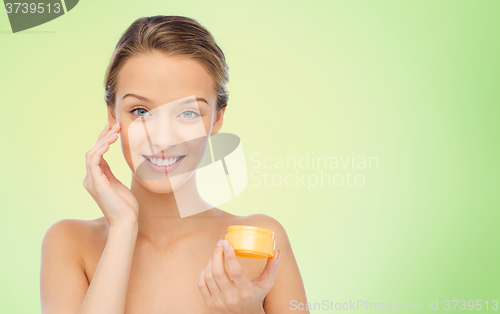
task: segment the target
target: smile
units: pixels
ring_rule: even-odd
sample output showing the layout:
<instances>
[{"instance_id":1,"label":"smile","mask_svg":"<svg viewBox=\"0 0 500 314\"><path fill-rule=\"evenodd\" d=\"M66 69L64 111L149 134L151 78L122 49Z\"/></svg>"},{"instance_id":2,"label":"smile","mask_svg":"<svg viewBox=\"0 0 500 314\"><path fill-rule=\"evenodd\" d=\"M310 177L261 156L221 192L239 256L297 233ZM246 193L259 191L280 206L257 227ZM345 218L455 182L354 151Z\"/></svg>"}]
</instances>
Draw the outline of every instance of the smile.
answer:
<instances>
[{"instance_id":1,"label":"smile","mask_svg":"<svg viewBox=\"0 0 500 314\"><path fill-rule=\"evenodd\" d=\"M145 155L142 155L144 158L153 164L161 167L162 166L170 166L176 163L185 157L185 155L180 156L171 158L157 158Z\"/></svg>"}]
</instances>

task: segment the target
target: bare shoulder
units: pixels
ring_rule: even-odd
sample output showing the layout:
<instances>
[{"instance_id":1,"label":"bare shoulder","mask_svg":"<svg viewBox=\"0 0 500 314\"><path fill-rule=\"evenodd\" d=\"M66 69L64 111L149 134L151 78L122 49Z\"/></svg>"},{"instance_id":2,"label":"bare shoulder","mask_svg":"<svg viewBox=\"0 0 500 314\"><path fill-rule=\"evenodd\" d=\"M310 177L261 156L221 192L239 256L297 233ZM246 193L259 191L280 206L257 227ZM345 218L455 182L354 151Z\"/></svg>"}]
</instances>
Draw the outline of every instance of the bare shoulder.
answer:
<instances>
[{"instance_id":1,"label":"bare shoulder","mask_svg":"<svg viewBox=\"0 0 500 314\"><path fill-rule=\"evenodd\" d=\"M270 229L276 232L285 232L284 228L278 220L268 215L262 214L255 214L247 216L236 216L235 220L239 220L243 225L243 223L247 225Z\"/></svg>"},{"instance_id":2,"label":"bare shoulder","mask_svg":"<svg viewBox=\"0 0 500 314\"><path fill-rule=\"evenodd\" d=\"M64 219L56 222L49 227L44 236L43 241L43 246L58 246L56 247L64 246L65 249L72 249L72 251L76 253L79 248L85 247L84 243L95 241L105 233L107 226L107 224L103 217L92 220L68 219Z\"/></svg>"},{"instance_id":3,"label":"bare shoulder","mask_svg":"<svg viewBox=\"0 0 500 314\"><path fill-rule=\"evenodd\" d=\"M83 235L90 236L105 230L107 228L107 224L103 217L91 220L69 219L64 219L56 222L49 227L44 237L50 237L55 235L59 236L64 235L68 237L79 237Z\"/></svg>"},{"instance_id":4,"label":"bare shoulder","mask_svg":"<svg viewBox=\"0 0 500 314\"><path fill-rule=\"evenodd\" d=\"M89 248L92 247L91 241L94 241L100 237L105 227L102 219L89 220L65 219L56 222L49 227L44 236L42 244L41 255L40 282L40 292L42 313L76 313L81 305L89 286L89 281L86 274L84 260Z\"/></svg>"}]
</instances>

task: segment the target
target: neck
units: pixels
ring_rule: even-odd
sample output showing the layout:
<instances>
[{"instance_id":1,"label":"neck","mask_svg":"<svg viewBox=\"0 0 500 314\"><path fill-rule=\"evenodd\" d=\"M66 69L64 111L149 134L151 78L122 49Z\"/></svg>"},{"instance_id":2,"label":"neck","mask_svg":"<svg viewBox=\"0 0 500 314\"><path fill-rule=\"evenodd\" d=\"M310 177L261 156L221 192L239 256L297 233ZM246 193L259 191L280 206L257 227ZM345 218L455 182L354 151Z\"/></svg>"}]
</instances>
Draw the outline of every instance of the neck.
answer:
<instances>
[{"instance_id":1,"label":"neck","mask_svg":"<svg viewBox=\"0 0 500 314\"><path fill-rule=\"evenodd\" d=\"M184 184L173 192L161 194L153 192L148 189L132 174L131 190L139 204L138 224L139 230L138 237L142 237L159 246L167 243L176 238L198 232L202 227L207 225L207 220L211 218L220 218L223 212L205 202L200 196L196 187L196 171Z\"/></svg>"}]
</instances>

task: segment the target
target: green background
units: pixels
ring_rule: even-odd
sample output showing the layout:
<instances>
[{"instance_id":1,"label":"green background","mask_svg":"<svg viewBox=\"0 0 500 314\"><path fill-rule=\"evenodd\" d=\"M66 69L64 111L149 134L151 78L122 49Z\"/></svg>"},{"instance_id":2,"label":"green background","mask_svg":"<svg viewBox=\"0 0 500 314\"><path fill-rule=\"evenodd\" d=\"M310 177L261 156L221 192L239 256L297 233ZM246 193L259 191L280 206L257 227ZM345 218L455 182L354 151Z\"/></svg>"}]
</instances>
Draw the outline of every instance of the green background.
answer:
<instances>
[{"instance_id":1,"label":"green background","mask_svg":"<svg viewBox=\"0 0 500 314\"><path fill-rule=\"evenodd\" d=\"M441 310L445 299L472 300L500 300L499 190L500 46L500 1L162 1L82 1L69 13L30 30L12 34L6 13L0 13L0 129L2 170L0 192L2 255L0 259L0 313L39 313L39 274L41 241L48 227L62 218L93 219L103 215L82 185L85 174L85 152L92 147L106 120L103 84L105 70L121 33L138 17L156 15L184 15L195 19L209 29L225 53L230 68L229 101L222 131L236 134L241 138L250 174L260 171L277 177L296 173L296 169L255 169L250 156L258 152L263 157L299 158L313 152L316 157L377 157L378 167L367 169L325 169L324 173L363 175L364 186L257 186L252 178L245 192L219 208L238 215L261 213L275 217L287 230L305 285L308 302L363 300L374 303L420 302L427 311L428 302L438 300ZM131 174L119 146L112 145L106 157L116 176L129 186ZM302 175L319 175L319 169L298 169Z\"/></svg>"}]
</instances>

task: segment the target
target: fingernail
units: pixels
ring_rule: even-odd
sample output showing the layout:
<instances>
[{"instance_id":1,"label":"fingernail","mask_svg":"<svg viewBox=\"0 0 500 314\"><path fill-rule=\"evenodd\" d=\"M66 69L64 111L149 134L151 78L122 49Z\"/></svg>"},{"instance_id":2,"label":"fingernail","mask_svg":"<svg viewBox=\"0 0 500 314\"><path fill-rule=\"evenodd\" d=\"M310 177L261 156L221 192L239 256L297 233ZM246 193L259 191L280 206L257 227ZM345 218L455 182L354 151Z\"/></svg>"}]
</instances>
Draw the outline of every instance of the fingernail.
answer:
<instances>
[{"instance_id":1,"label":"fingernail","mask_svg":"<svg viewBox=\"0 0 500 314\"><path fill-rule=\"evenodd\" d=\"M221 238L217 243L217 247L221 246L223 241Z\"/></svg>"},{"instance_id":2,"label":"fingernail","mask_svg":"<svg viewBox=\"0 0 500 314\"><path fill-rule=\"evenodd\" d=\"M116 134L118 133L114 133L112 134L108 137L112 138L118 135Z\"/></svg>"},{"instance_id":3,"label":"fingernail","mask_svg":"<svg viewBox=\"0 0 500 314\"><path fill-rule=\"evenodd\" d=\"M119 122L118 122L112 127L114 128L118 126L119 124Z\"/></svg>"},{"instance_id":4,"label":"fingernail","mask_svg":"<svg viewBox=\"0 0 500 314\"><path fill-rule=\"evenodd\" d=\"M106 127L108 127L110 125L109 122L110 121L108 121L105 126Z\"/></svg>"},{"instance_id":5,"label":"fingernail","mask_svg":"<svg viewBox=\"0 0 500 314\"><path fill-rule=\"evenodd\" d=\"M230 250L231 246L231 245L227 240L223 240L222 243L223 248L226 250Z\"/></svg>"},{"instance_id":6,"label":"fingernail","mask_svg":"<svg viewBox=\"0 0 500 314\"><path fill-rule=\"evenodd\" d=\"M278 250L279 254L278 253L278 257L276 261L278 262L280 258L281 254L281 252L282 251Z\"/></svg>"}]
</instances>

